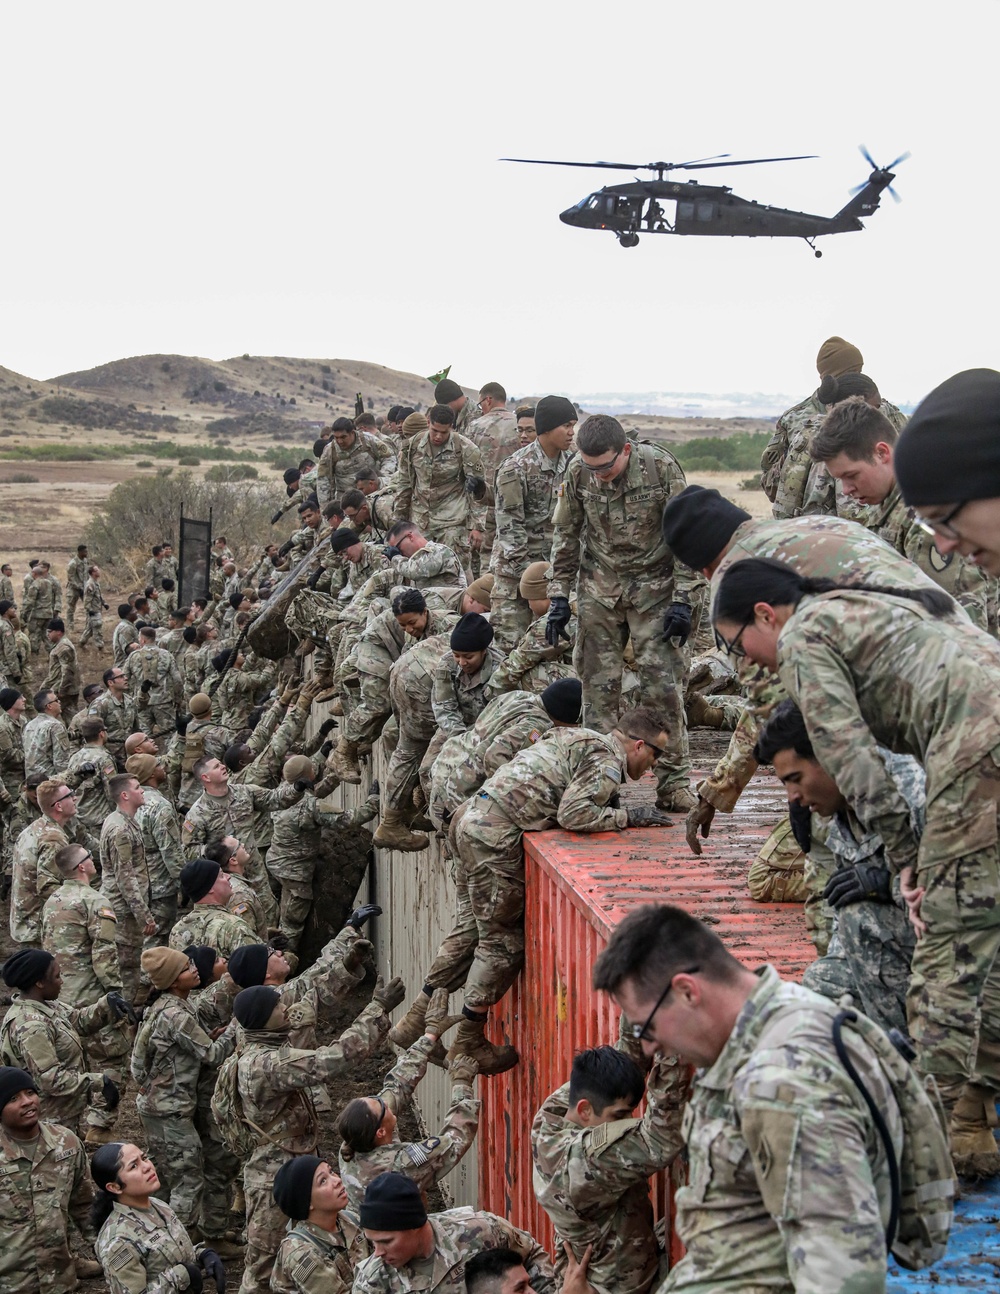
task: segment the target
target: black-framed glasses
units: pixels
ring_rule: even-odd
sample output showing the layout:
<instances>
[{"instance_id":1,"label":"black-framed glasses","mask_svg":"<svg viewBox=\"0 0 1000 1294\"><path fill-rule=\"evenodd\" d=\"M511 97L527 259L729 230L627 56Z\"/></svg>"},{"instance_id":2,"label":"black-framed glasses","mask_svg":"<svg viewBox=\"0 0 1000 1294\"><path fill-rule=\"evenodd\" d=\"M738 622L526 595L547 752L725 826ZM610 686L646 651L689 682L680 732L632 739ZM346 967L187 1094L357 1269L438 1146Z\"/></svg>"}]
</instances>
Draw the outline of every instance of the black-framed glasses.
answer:
<instances>
[{"instance_id":1,"label":"black-framed glasses","mask_svg":"<svg viewBox=\"0 0 1000 1294\"><path fill-rule=\"evenodd\" d=\"M650 1030L654 1017L661 1008L672 989L674 978L679 974L693 975L700 971L700 964L696 966L675 972L643 1025L631 1025L632 1038L636 1041L643 1041L650 1042L654 1040Z\"/></svg>"},{"instance_id":2,"label":"black-framed glasses","mask_svg":"<svg viewBox=\"0 0 1000 1294\"><path fill-rule=\"evenodd\" d=\"M77 798L76 792L71 790L66 793L66 794L56 798L52 803L53 807L65 800Z\"/></svg>"},{"instance_id":3,"label":"black-framed glasses","mask_svg":"<svg viewBox=\"0 0 1000 1294\"><path fill-rule=\"evenodd\" d=\"M624 451L624 445L611 459L599 464L592 465L585 462L581 457L580 462L583 469L591 473L596 474L611 470L618 461Z\"/></svg>"},{"instance_id":4,"label":"black-framed glasses","mask_svg":"<svg viewBox=\"0 0 1000 1294\"><path fill-rule=\"evenodd\" d=\"M753 623L754 617L752 612L750 617L742 624L734 639L730 642L725 639L718 629L714 627L714 633L716 648L733 657L742 658L748 654L740 641L745 631Z\"/></svg>"},{"instance_id":5,"label":"black-framed glasses","mask_svg":"<svg viewBox=\"0 0 1000 1294\"><path fill-rule=\"evenodd\" d=\"M377 1129L382 1127L387 1111L387 1107L385 1101L379 1096L372 1098L378 1103L379 1109L379 1116L377 1125Z\"/></svg>"},{"instance_id":6,"label":"black-framed glasses","mask_svg":"<svg viewBox=\"0 0 1000 1294\"><path fill-rule=\"evenodd\" d=\"M939 535L949 539L958 540L962 537L959 532L955 530L951 523L958 514L967 504L968 500L959 503L940 520L929 520L915 514L914 519L919 528L930 536Z\"/></svg>"},{"instance_id":7,"label":"black-framed glasses","mask_svg":"<svg viewBox=\"0 0 1000 1294\"><path fill-rule=\"evenodd\" d=\"M93 856L91 852L87 852L79 859L76 865L78 867L82 866L87 860L93 861Z\"/></svg>"},{"instance_id":8,"label":"black-framed glasses","mask_svg":"<svg viewBox=\"0 0 1000 1294\"><path fill-rule=\"evenodd\" d=\"M634 741L638 740L655 752L657 760L661 759L669 753L667 749L656 744L645 738L626 733L625 736Z\"/></svg>"}]
</instances>

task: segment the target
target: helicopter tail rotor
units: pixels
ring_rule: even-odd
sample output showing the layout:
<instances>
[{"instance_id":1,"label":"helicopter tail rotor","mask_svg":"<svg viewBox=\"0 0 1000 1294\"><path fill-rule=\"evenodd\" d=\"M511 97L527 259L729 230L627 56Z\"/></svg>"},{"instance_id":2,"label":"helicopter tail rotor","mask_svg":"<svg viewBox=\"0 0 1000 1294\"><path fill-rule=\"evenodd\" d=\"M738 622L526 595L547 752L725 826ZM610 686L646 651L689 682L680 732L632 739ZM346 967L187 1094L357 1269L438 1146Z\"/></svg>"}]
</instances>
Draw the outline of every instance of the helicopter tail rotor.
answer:
<instances>
[{"instance_id":1,"label":"helicopter tail rotor","mask_svg":"<svg viewBox=\"0 0 1000 1294\"><path fill-rule=\"evenodd\" d=\"M852 197L861 192L869 183L877 182L912 156L911 152L907 150L884 167L880 167L874 160L865 145L859 145L859 151L872 168L872 173L868 180L854 187L849 191ZM891 184L885 186L890 195L897 204L903 200Z\"/></svg>"}]
</instances>

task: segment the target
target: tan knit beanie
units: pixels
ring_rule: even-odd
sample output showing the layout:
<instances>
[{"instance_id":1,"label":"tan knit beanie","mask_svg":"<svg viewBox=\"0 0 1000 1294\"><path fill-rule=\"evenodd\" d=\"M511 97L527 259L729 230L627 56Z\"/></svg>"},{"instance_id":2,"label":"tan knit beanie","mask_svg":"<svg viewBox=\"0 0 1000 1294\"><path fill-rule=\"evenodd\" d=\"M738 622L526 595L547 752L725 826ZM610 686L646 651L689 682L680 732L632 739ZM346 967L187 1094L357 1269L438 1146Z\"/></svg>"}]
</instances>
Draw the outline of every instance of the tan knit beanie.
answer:
<instances>
[{"instance_id":1,"label":"tan knit beanie","mask_svg":"<svg viewBox=\"0 0 1000 1294\"><path fill-rule=\"evenodd\" d=\"M141 956L141 968L148 976L155 989L162 990L168 989L188 966L190 960L187 955L177 950L166 947L154 947L143 952Z\"/></svg>"},{"instance_id":2,"label":"tan knit beanie","mask_svg":"<svg viewBox=\"0 0 1000 1294\"><path fill-rule=\"evenodd\" d=\"M157 757L146 754L130 755L125 764L125 771L134 776L141 785L145 785L151 777L158 765Z\"/></svg>"},{"instance_id":3,"label":"tan knit beanie","mask_svg":"<svg viewBox=\"0 0 1000 1294\"><path fill-rule=\"evenodd\" d=\"M494 582L494 577L492 573L486 573L471 583L465 591L474 598L476 602L484 606L487 611L491 610L491 594Z\"/></svg>"},{"instance_id":4,"label":"tan knit beanie","mask_svg":"<svg viewBox=\"0 0 1000 1294\"><path fill-rule=\"evenodd\" d=\"M526 600L543 600L548 597L548 583L551 573L550 561L541 560L530 564L521 575L519 586L519 594Z\"/></svg>"},{"instance_id":5,"label":"tan knit beanie","mask_svg":"<svg viewBox=\"0 0 1000 1294\"><path fill-rule=\"evenodd\" d=\"M407 438L419 433L427 430L429 426L427 418L421 413L417 412L413 412L406 417L403 422L401 428L401 434Z\"/></svg>"},{"instance_id":6,"label":"tan knit beanie","mask_svg":"<svg viewBox=\"0 0 1000 1294\"><path fill-rule=\"evenodd\" d=\"M211 713L212 705L211 699L206 693L200 692L193 695L188 702L188 708L193 717L198 717Z\"/></svg>"},{"instance_id":7,"label":"tan knit beanie","mask_svg":"<svg viewBox=\"0 0 1000 1294\"><path fill-rule=\"evenodd\" d=\"M832 336L823 343L817 355L816 366L820 377L828 376L838 377L846 373L860 372L864 364L863 356L858 348L838 336Z\"/></svg>"}]
</instances>

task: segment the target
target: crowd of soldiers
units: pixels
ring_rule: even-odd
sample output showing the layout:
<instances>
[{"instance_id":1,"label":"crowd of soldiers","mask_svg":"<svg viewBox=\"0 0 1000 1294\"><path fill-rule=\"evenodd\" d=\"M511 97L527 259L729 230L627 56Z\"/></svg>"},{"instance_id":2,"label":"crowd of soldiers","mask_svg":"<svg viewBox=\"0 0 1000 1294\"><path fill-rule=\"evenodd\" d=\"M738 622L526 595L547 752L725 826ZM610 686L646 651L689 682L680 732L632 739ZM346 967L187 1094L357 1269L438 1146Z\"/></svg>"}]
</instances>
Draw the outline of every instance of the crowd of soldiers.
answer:
<instances>
[{"instance_id":1,"label":"crowd of soldiers","mask_svg":"<svg viewBox=\"0 0 1000 1294\"><path fill-rule=\"evenodd\" d=\"M715 491L689 484L671 452L553 394L515 410L492 381L474 402L446 376L429 407L338 419L285 478L273 524L294 508L300 523L286 543L239 555L214 538L207 595L182 604L172 545L153 546L140 587L119 604L105 669L85 686L71 634L82 603L85 645L105 653L101 571L81 544L61 585L47 561L32 561L20 591L0 566L0 823L12 953L0 971L14 998L0 1026L0 1290L60 1294L102 1273L112 1294L225 1288L225 1261L241 1260L243 1293L468 1291L472 1293L883 1289L889 1247L916 1267L939 1255L951 1216L952 1175L1000 1175L994 1128L1000 1081L1000 894L997 578L1000 573L1000 375L976 369L933 391L909 422L879 394L856 347L834 336L818 352L819 389L780 419L761 466L775 519L759 522ZM770 765L787 790L789 812L747 877L756 897L803 900L818 954L801 987L741 965L709 928L669 905L634 911L613 934L593 977L622 1011L619 1039L581 1053L529 1128L536 1197L555 1228L555 1255L503 1217L467 1208L429 1212L428 1196L479 1137L477 1085L532 1059L488 1038L490 1017L525 965L523 832L664 827L681 811L693 852L708 850L715 813L731 813L758 765ZM320 887L340 866L322 835L374 824L374 845L421 856L435 834L452 868L452 926L419 985L367 980L375 905L356 907L309 965L298 961ZM318 1153L329 1083L390 1043L397 1057L380 1090L339 1110L337 1156ZM447 1070L453 1098L438 1136L406 1142L397 1126L429 1064ZM654 1222L648 1180L687 1151L690 1181L678 1194L676 1225L687 1256L670 1270L669 1239ZM687 726L732 730L727 755L692 789ZM323 807L340 783L359 784L378 741L386 772L353 811ZM356 1001L371 998L340 1036L331 1036L322 1009ZM115 1135L130 1086L142 1131L139 1145ZM484 1129L480 1154L504 1154L500 1129ZM846 1028L853 1065L839 1063Z\"/></svg>"}]
</instances>

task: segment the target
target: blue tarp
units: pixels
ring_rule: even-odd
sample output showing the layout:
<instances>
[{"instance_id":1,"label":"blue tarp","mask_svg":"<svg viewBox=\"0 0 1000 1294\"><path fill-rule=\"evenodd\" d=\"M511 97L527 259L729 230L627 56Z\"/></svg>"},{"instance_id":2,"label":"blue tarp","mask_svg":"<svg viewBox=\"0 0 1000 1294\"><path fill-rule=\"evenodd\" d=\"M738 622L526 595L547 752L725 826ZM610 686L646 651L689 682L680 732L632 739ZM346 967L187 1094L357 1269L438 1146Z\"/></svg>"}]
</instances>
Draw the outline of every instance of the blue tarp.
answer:
<instances>
[{"instance_id":1,"label":"blue tarp","mask_svg":"<svg viewBox=\"0 0 1000 1294\"><path fill-rule=\"evenodd\" d=\"M955 1222L945 1257L931 1268L915 1273L907 1272L890 1263L887 1284L888 1294L909 1294L913 1291L935 1291L939 1294L946 1294L950 1291L997 1291L1000 1287L1000 1179L984 1183L975 1189L962 1185L962 1198L957 1202Z\"/></svg>"}]
</instances>

